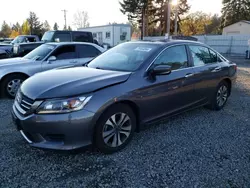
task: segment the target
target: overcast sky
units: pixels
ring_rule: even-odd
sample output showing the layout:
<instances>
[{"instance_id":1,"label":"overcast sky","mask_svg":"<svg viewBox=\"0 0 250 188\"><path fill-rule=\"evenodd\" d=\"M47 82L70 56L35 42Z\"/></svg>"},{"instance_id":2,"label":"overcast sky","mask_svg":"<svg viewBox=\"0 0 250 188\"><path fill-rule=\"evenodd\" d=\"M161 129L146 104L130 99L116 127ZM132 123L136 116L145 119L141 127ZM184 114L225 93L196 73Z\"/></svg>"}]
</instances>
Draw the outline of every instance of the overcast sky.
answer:
<instances>
[{"instance_id":1,"label":"overcast sky","mask_svg":"<svg viewBox=\"0 0 250 188\"><path fill-rule=\"evenodd\" d=\"M120 11L119 0L44 0L40 1L34 0L12 0L10 5L10 2L5 0L1 0L0 21L0 26L4 19L8 23L12 23L12 24L17 22L21 23L28 17L29 11L35 12L41 21L48 20L52 27L56 21L59 25L59 29L63 29L64 21L63 13L61 10L65 9L68 10L67 15L68 24L72 26L73 18L74 13L78 10L83 10L88 12L90 17L89 21L91 26L103 25L112 22L123 23L127 21L127 18ZM191 9L192 12L197 11L202 11L208 13L216 13L220 14L221 9L222 5L221 4L222 0L188 0L188 1L192 8Z\"/></svg>"}]
</instances>

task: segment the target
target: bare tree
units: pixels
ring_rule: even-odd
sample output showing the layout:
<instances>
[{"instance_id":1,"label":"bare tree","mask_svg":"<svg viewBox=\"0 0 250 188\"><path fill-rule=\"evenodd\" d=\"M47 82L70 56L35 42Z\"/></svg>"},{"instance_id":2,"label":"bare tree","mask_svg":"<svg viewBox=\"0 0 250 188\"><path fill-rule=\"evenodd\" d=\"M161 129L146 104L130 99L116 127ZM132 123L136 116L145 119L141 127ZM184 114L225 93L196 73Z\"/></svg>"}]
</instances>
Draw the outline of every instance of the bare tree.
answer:
<instances>
[{"instance_id":1,"label":"bare tree","mask_svg":"<svg viewBox=\"0 0 250 188\"><path fill-rule=\"evenodd\" d=\"M90 25L88 21L89 21L89 19L88 12L78 10L74 15L74 20L73 25L77 28L85 28L90 26L88 25Z\"/></svg>"}]
</instances>

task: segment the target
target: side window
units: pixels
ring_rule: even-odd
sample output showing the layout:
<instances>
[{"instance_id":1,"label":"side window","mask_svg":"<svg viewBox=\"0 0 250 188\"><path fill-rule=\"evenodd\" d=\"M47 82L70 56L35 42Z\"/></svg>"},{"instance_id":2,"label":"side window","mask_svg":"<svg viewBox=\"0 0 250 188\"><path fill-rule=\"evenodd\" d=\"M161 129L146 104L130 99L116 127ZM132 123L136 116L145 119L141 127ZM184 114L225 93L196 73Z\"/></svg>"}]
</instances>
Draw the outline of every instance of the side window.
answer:
<instances>
[{"instance_id":1,"label":"side window","mask_svg":"<svg viewBox=\"0 0 250 188\"><path fill-rule=\"evenodd\" d=\"M110 32L106 32L106 38L109 39L111 35L111 33Z\"/></svg>"},{"instance_id":2,"label":"side window","mask_svg":"<svg viewBox=\"0 0 250 188\"><path fill-rule=\"evenodd\" d=\"M71 37L70 33L56 33L54 37L54 40L58 39L60 40L56 42L70 42L71 41Z\"/></svg>"},{"instance_id":3,"label":"side window","mask_svg":"<svg viewBox=\"0 0 250 188\"><path fill-rule=\"evenodd\" d=\"M78 42L93 42L92 40L91 33L83 32L73 32L73 41Z\"/></svg>"},{"instance_id":4,"label":"side window","mask_svg":"<svg viewBox=\"0 0 250 188\"><path fill-rule=\"evenodd\" d=\"M181 46L177 46L171 47L167 49L158 57L154 63L154 65L168 65L172 67L172 70L176 70L188 67L188 61L186 49L184 45L179 45Z\"/></svg>"},{"instance_id":5,"label":"side window","mask_svg":"<svg viewBox=\"0 0 250 188\"><path fill-rule=\"evenodd\" d=\"M36 39L33 37L29 37L27 38L29 42L36 42Z\"/></svg>"},{"instance_id":6,"label":"side window","mask_svg":"<svg viewBox=\"0 0 250 188\"><path fill-rule=\"evenodd\" d=\"M65 45L67 46L62 46L57 48L55 51L56 52L53 52L51 56L54 56L58 59L56 60L72 59L76 58L75 46L73 45Z\"/></svg>"},{"instance_id":7,"label":"side window","mask_svg":"<svg viewBox=\"0 0 250 188\"><path fill-rule=\"evenodd\" d=\"M223 62L223 61L219 55L217 53L210 49L210 51L209 49L212 60L213 63Z\"/></svg>"},{"instance_id":8,"label":"side window","mask_svg":"<svg viewBox=\"0 0 250 188\"><path fill-rule=\"evenodd\" d=\"M213 51L209 49L211 59L210 63L217 63L218 62L218 58L217 53L216 53Z\"/></svg>"},{"instance_id":9,"label":"side window","mask_svg":"<svg viewBox=\"0 0 250 188\"><path fill-rule=\"evenodd\" d=\"M97 56L102 53L97 49L94 47L90 45L79 45L77 46L78 50L79 58L82 58L95 57Z\"/></svg>"},{"instance_id":10,"label":"side window","mask_svg":"<svg viewBox=\"0 0 250 188\"><path fill-rule=\"evenodd\" d=\"M212 63L212 59L210 55L209 49L205 47L201 46L189 46L189 48L190 48L194 63L194 66L201 66L207 64Z\"/></svg>"}]
</instances>

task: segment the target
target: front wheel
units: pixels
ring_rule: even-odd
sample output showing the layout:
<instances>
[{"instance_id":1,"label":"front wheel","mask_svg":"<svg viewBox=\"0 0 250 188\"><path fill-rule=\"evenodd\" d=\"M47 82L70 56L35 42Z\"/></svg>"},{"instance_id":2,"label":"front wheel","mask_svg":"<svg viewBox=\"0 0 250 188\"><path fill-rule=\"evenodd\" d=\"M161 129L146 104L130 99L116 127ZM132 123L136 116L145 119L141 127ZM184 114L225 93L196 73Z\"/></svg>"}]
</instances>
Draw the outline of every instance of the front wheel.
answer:
<instances>
[{"instance_id":1,"label":"front wheel","mask_svg":"<svg viewBox=\"0 0 250 188\"><path fill-rule=\"evenodd\" d=\"M217 86L216 91L213 97L209 106L210 109L213 110L219 111L220 110L225 106L228 99L230 93L230 89L228 83L224 81L223 81Z\"/></svg>"},{"instance_id":2,"label":"front wheel","mask_svg":"<svg viewBox=\"0 0 250 188\"><path fill-rule=\"evenodd\" d=\"M129 106L121 104L117 104L119 105L115 105L106 111L101 117L97 123L94 138L96 147L102 152L105 153L111 153L116 152L122 149L131 141L136 125L136 118L132 110Z\"/></svg>"},{"instance_id":3,"label":"front wheel","mask_svg":"<svg viewBox=\"0 0 250 188\"><path fill-rule=\"evenodd\" d=\"M3 93L4 98L5 97L12 98L12 99L16 97L15 96L22 83L26 78L22 75L15 74L13 75L7 76L2 82L1 89Z\"/></svg>"}]
</instances>

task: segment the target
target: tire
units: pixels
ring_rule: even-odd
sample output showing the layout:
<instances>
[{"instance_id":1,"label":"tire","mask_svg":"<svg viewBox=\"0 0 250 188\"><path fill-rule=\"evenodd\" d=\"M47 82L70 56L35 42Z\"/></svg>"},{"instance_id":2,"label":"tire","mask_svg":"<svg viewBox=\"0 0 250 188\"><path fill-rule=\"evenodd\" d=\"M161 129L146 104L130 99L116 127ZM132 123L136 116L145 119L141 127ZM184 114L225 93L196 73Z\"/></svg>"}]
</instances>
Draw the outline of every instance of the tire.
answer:
<instances>
[{"instance_id":1,"label":"tire","mask_svg":"<svg viewBox=\"0 0 250 188\"><path fill-rule=\"evenodd\" d=\"M26 78L25 76L18 74L12 74L14 75L10 75L5 78L4 79L1 84L1 88L3 97L6 97L14 99L15 97L15 95L21 84ZM12 82L16 84L12 86L16 88L12 90L14 91L13 92L9 92L11 91L7 88L11 88L9 87L11 83ZM20 83L18 82L19 80L20 82Z\"/></svg>"},{"instance_id":2,"label":"tire","mask_svg":"<svg viewBox=\"0 0 250 188\"><path fill-rule=\"evenodd\" d=\"M96 148L103 153L109 154L112 153L116 152L124 148L131 140L133 136L136 126L136 118L134 113L132 109L127 105L122 104L118 104L111 107L101 115L100 119L97 122L95 129L94 140ZM118 123L121 122L120 124Z\"/></svg>"},{"instance_id":3,"label":"tire","mask_svg":"<svg viewBox=\"0 0 250 188\"><path fill-rule=\"evenodd\" d=\"M209 105L208 104L208 108L215 111L219 111L219 110L223 109L227 102L228 98L230 94L230 89L229 84L225 81L223 81L219 83ZM221 102L219 102L219 94L222 99L221 98Z\"/></svg>"}]
</instances>

